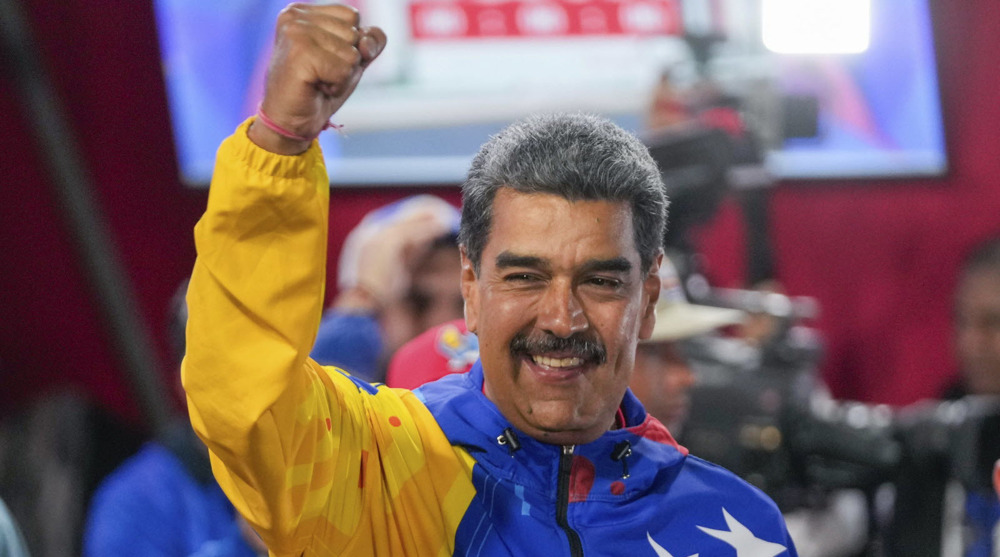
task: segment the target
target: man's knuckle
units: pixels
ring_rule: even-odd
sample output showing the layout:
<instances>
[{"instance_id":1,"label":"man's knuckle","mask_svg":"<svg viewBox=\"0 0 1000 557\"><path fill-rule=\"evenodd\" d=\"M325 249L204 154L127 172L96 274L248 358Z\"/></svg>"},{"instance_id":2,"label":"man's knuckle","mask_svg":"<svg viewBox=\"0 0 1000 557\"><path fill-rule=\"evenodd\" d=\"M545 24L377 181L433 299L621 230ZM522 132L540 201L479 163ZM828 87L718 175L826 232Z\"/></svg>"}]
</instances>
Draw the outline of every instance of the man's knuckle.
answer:
<instances>
[{"instance_id":1,"label":"man's knuckle","mask_svg":"<svg viewBox=\"0 0 1000 557\"><path fill-rule=\"evenodd\" d=\"M355 27L351 27L347 32L347 41L351 44L357 44L360 39L360 34L359 30Z\"/></svg>"},{"instance_id":2,"label":"man's knuckle","mask_svg":"<svg viewBox=\"0 0 1000 557\"><path fill-rule=\"evenodd\" d=\"M360 13L357 9L352 6L343 5L339 5L337 8L341 15L341 17L350 23L355 26L360 22Z\"/></svg>"},{"instance_id":3,"label":"man's knuckle","mask_svg":"<svg viewBox=\"0 0 1000 557\"><path fill-rule=\"evenodd\" d=\"M298 20L308 16L308 5L297 3L291 3L280 11L278 18L278 22L288 22Z\"/></svg>"},{"instance_id":4,"label":"man's knuckle","mask_svg":"<svg viewBox=\"0 0 1000 557\"><path fill-rule=\"evenodd\" d=\"M311 35L307 26L300 24L293 24L286 29L285 36L288 47L291 52L304 52L310 50L315 41Z\"/></svg>"},{"instance_id":5,"label":"man's knuckle","mask_svg":"<svg viewBox=\"0 0 1000 557\"><path fill-rule=\"evenodd\" d=\"M300 2L291 2L282 12L287 12L294 13L300 15L307 13L311 9L311 5L306 3Z\"/></svg>"}]
</instances>

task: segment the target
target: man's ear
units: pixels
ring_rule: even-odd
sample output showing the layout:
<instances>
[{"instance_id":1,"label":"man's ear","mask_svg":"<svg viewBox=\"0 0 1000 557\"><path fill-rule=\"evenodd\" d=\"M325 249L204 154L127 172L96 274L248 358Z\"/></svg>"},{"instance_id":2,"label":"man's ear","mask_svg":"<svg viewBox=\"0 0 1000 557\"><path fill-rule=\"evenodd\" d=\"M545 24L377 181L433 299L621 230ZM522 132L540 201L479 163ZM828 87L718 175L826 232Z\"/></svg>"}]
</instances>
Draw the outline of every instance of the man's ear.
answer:
<instances>
[{"instance_id":1,"label":"man's ear","mask_svg":"<svg viewBox=\"0 0 1000 557\"><path fill-rule=\"evenodd\" d=\"M467 253L466 246L460 246L461 262L461 289L464 302L464 311L467 329L473 333L477 333L479 313L479 299L478 280L474 266Z\"/></svg>"},{"instance_id":2,"label":"man's ear","mask_svg":"<svg viewBox=\"0 0 1000 557\"><path fill-rule=\"evenodd\" d=\"M661 280L659 275L659 271L664 255L663 250L660 249L653 261L648 272L645 277L642 285L643 291L642 295L645 304L642 311L639 334L639 339L644 340L649 339L655 326L656 320L656 307L661 291Z\"/></svg>"}]
</instances>

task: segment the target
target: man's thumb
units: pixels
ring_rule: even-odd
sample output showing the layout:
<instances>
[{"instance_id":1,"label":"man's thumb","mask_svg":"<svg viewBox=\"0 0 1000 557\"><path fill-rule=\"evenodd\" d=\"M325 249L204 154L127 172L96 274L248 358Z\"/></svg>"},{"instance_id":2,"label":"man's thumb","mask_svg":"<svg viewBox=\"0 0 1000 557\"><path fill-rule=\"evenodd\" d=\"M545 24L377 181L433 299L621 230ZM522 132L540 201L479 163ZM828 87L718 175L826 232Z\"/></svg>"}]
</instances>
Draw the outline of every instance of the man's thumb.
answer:
<instances>
[{"instance_id":1,"label":"man's thumb","mask_svg":"<svg viewBox=\"0 0 1000 557\"><path fill-rule=\"evenodd\" d=\"M385 33L378 27L365 27L361 31L362 36L359 41L358 45L358 49L362 57L362 66L366 67L384 50L387 40Z\"/></svg>"}]
</instances>

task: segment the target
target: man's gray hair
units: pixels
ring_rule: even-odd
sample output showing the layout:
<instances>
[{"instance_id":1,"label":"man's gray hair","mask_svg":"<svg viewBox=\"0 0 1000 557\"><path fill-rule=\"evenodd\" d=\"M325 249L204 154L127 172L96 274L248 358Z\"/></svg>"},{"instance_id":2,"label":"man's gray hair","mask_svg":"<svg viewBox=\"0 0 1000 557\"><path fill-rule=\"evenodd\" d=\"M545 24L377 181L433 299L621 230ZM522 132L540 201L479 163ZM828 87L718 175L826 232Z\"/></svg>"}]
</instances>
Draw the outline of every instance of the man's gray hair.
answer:
<instances>
[{"instance_id":1,"label":"man's gray hair","mask_svg":"<svg viewBox=\"0 0 1000 557\"><path fill-rule=\"evenodd\" d=\"M668 205L660 172L647 149L638 138L604 118L583 114L560 114L530 117L510 125L485 143L475 157L462 188L462 214L459 241L464 247L477 275L480 270L481 256L491 231L493 202L498 188L507 187L521 193L544 193L557 195L569 200L591 200L625 202L631 207L634 237L643 272L647 272L661 247Z\"/></svg>"}]
</instances>

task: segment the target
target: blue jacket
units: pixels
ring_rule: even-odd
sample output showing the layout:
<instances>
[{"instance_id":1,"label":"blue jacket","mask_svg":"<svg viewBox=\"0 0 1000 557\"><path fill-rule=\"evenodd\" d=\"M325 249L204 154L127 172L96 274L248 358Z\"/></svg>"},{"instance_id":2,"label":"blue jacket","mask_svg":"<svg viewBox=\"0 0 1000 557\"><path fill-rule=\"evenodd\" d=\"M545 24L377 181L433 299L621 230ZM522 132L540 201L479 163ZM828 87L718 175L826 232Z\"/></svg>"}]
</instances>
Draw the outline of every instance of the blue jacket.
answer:
<instances>
[{"instance_id":1,"label":"blue jacket","mask_svg":"<svg viewBox=\"0 0 1000 557\"><path fill-rule=\"evenodd\" d=\"M483 378L480 362L467 374L448 376L414 391L424 401L452 444L464 447L476 461L472 476L477 492L458 529L455 555L655 555L661 557L718 556L755 557L796 556L795 550L777 507L767 496L728 471L690 455L675 442L662 424L647 414L637 399L628 391L622 405L627 427L609 432L586 446L564 447L545 444L517 432L482 392ZM512 443L503 433L509 428L516 440Z\"/></svg>"}]
</instances>

